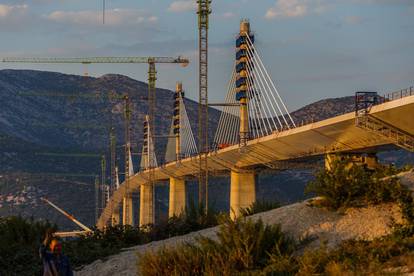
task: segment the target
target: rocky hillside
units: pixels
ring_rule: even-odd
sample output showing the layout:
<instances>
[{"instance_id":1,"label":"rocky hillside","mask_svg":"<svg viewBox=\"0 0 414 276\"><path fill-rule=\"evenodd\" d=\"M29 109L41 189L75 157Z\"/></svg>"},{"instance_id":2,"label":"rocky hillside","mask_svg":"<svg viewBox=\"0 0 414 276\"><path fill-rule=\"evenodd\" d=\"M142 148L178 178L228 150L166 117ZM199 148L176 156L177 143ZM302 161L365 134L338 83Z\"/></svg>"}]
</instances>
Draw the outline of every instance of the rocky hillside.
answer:
<instances>
[{"instance_id":1,"label":"rocky hillside","mask_svg":"<svg viewBox=\"0 0 414 276\"><path fill-rule=\"evenodd\" d=\"M87 77L48 72L21 70L0 70L0 133L21 139L24 141L50 147L102 150L108 146L108 130L111 125L115 126L120 141L122 141L123 129L123 103L122 96L128 94L132 102L133 115L131 124L132 128L133 138L140 145L138 141L142 139L143 120L147 110L146 100L148 96L147 84L121 75L105 75L99 78ZM157 88L156 93L157 97L155 114L157 123L157 134L161 135L168 134L171 121L173 100L172 91ZM186 99L186 106L192 125L196 131L197 107L197 102ZM218 120L220 112L211 108L210 118L212 129Z\"/></svg>"},{"instance_id":2,"label":"rocky hillside","mask_svg":"<svg viewBox=\"0 0 414 276\"><path fill-rule=\"evenodd\" d=\"M353 96L346 96L348 97L334 98L321 100L314 103L308 105L298 110L293 112L291 115L297 124L299 124L302 122L314 122L319 121L336 116L342 114L354 111L355 109L355 101Z\"/></svg>"}]
</instances>

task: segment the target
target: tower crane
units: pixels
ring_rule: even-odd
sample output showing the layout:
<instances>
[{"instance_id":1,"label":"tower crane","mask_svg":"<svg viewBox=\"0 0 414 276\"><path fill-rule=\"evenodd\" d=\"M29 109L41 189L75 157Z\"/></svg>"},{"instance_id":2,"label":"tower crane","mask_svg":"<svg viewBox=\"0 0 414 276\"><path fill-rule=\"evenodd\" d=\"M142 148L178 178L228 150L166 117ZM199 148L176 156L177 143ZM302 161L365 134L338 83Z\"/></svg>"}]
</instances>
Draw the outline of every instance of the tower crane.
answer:
<instances>
[{"instance_id":1,"label":"tower crane","mask_svg":"<svg viewBox=\"0 0 414 276\"><path fill-rule=\"evenodd\" d=\"M199 159L199 203L205 205L206 211L208 207L208 172L207 155L209 151L208 134L208 39L209 17L211 10L211 0L197 0L198 8L197 12L198 16L199 42L199 94L198 117Z\"/></svg>"}]
</instances>

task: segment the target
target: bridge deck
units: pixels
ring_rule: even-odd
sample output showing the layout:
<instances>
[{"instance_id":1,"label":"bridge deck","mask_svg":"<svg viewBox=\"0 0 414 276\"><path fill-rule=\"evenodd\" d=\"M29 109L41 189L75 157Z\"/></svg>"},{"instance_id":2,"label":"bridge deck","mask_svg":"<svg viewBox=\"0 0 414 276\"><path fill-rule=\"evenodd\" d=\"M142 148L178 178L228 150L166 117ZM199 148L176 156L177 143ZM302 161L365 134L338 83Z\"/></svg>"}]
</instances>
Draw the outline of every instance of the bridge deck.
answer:
<instances>
[{"instance_id":1,"label":"bridge deck","mask_svg":"<svg viewBox=\"0 0 414 276\"><path fill-rule=\"evenodd\" d=\"M268 163L298 159L321 155L330 152L345 152L360 151L391 144L389 140L378 134L370 132L355 126L355 112L346 114L266 136L248 142L247 146L240 150L239 145L231 146L208 154L208 165L211 171L224 171L246 169ZM369 114L406 132L414 135L414 95L399 99L372 107ZM172 177L183 177L198 174L198 157L192 157L176 162L169 163L161 167L154 169L154 181L166 180ZM116 191L107 205L97 224L98 228L104 226L111 216L111 210L118 209L125 192L125 185L124 184ZM148 181L148 171L143 171L133 176L130 181L130 191L137 191L140 185Z\"/></svg>"}]
</instances>

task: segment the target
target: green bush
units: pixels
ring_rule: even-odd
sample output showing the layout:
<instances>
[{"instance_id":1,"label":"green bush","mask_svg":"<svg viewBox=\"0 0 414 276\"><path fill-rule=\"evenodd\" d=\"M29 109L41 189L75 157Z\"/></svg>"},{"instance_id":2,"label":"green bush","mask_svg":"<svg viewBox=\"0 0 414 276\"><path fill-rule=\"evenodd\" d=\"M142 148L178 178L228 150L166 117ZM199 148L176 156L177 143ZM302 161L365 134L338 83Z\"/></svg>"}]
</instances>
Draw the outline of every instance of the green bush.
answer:
<instances>
[{"instance_id":1,"label":"green bush","mask_svg":"<svg viewBox=\"0 0 414 276\"><path fill-rule=\"evenodd\" d=\"M128 247L148 242L147 234L142 231L141 229L129 226L115 226L113 227L108 227L102 231L96 228L92 233L72 240L64 241L63 244L64 253L67 254L71 262L74 267L79 267L80 265L87 264L110 255L116 254L120 252L122 248Z\"/></svg>"},{"instance_id":2,"label":"green bush","mask_svg":"<svg viewBox=\"0 0 414 276\"><path fill-rule=\"evenodd\" d=\"M335 275L382 275L386 268L390 268L403 265L410 265L409 261L399 262L395 261L403 256L412 256L410 252L414 250L414 238L400 238L390 235L390 236L373 240L373 241L352 240L344 241L336 248L329 251L324 244L320 249L311 251L306 251L299 261L299 275L311 275L320 274L329 275L334 271L342 273Z\"/></svg>"},{"instance_id":3,"label":"green bush","mask_svg":"<svg viewBox=\"0 0 414 276\"><path fill-rule=\"evenodd\" d=\"M276 202L263 201L257 200L259 201L256 201L250 206L246 208L241 208L241 210L240 211L242 216L248 216L259 213L267 211L281 207L280 203Z\"/></svg>"},{"instance_id":4,"label":"green bush","mask_svg":"<svg viewBox=\"0 0 414 276\"><path fill-rule=\"evenodd\" d=\"M359 206L367 203L368 196L373 196L368 193L372 187L375 187L374 182L378 182L373 177L372 171L367 170L362 166L353 164L349 165L349 160L338 160L333 162L330 170L323 169L316 174L315 180L310 182L306 187L305 191L307 194L314 193L319 196L323 197L325 206L335 209L342 207L348 207ZM379 189L374 191L373 195L378 196L385 195L386 192ZM382 185L383 187L387 185Z\"/></svg>"},{"instance_id":5,"label":"green bush","mask_svg":"<svg viewBox=\"0 0 414 276\"><path fill-rule=\"evenodd\" d=\"M401 184L397 177L392 177L400 171L391 166L381 166L373 170L367 170L364 166L353 164L350 165L350 160L338 160L333 163L330 170L322 170L317 173L314 181L311 181L306 187L305 192L309 194L315 194L323 198L323 205L329 208L335 209L353 207L357 207L372 204L377 204L389 202L395 202L400 205L404 217L410 225L414 223L414 208L413 199L409 190Z\"/></svg>"},{"instance_id":6,"label":"green bush","mask_svg":"<svg viewBox=\"0 0 414 276\"><path fill-rule=\"evenodd\" d=\"M39 251L40 245L45 234L48 229L56 229L56 226L46 221L35 221L32 219L28 219L12 216L14 217L0 218L0 275L39 275L41 272L41 261L39 257Z\"/></svg>"},{"instance_id":7,"label":"green bush","mask_svg":"<svg viewBox=\"0 0 414 276\"><path fill-rule=\"evenodd\" d=\"M218 218L225 215L218 213L212 208L207 209L202 205L197 205L191 202L188 207L184 211L181 215L170 218L162 223L162 221L156 224L145 226L148 230L149 238L151 240L158 240L165 239L169 238L173 236L183 235L192 232L211 227L218 225Z\"/></svg>"},{"instance_id":8,"label":"green bush","mask_svg":"<svg viewBox=\"0 0 414 276\"><path fill-rule=\"evenodd\" d=\"M265 270L269 273L274 272L288 272L294 269L292 254L296 248L296 243L282 232L280 226L274 226L264 225L262 221L255 222L243 218L233 221L227 218L220 227L220 231L217 234L217 241L212 239L199 237L195 245L185 244L172 249L162 249L157 252L150 252L139 256L138 268L143 275L166 275L170 274L185 275L232 275L242 273L252 273Z\"/></svg>"}]
</instances>

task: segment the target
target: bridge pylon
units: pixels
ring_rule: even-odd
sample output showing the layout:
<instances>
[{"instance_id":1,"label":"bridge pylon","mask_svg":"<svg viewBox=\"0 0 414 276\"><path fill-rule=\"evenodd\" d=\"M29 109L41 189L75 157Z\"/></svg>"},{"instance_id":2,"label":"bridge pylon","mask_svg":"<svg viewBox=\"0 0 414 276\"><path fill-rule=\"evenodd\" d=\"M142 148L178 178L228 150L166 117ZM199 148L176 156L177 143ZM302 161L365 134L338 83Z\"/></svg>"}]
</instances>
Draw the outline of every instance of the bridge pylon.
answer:
<instances>
[{"instance_id":1,"label":"bridge pylon","mask_svg":"<svg viewBox=\"0 0 414 276\"><path fill-rule=\"evenodd\" d=\"M157 167L157 163L153 138L153 128L151 124L151 119L149 115L146 115L144 123L144 140L142 153L141 158L141 170L148 170L150 175L149 176L149 180L145 183L141 184L140 189L140 213L139 226L142 226L154 223L154 185L152 173L153 173L153 169Z\"/></svg>"},{"instance_id":2,"label":"bridge pylon","mask_svg":"<svg viewBox=\"0 0 414 276\"><path fill-rule=\"evenodd\" d=\"M239 141L241 146L245 146L249 138L249 122L248 99L247 93L248 89L248 84L247 80L248 76L247 68L247 64L252 62L247 54L247 36L253 37L250 30L250 23L246 20L242 20L240 24L240 32L238 37L236 41L236 70L237 74L236 81L236 99L240 104L240 120Z\"/></svg>"},{"instance_id":3,"label":"bridge pylon","mask_svg":"<svg viewBox=\"0 0 414 276\"><path fill-rule=\"evenodd\" d=\"M181 129L186 124L181 120L183 120L182 115L184 111L183 96L184 94L181 82L176 82L176 90L174 94L174 107L172 124L170 134L170 138L169 143L167 146L166 160L171 161L175 159L178 163L183 155L181 151L186 149L182 145ZM174 177L170 177L169 182L169 217L171 217L180 215L186 206L186 184L184 179ZM174 159L169 152L172 151L174 142L175 142L175 154Z\"/></svg>"},{"instance_id":4,"label":"bridge pylon","mask_svg":"<svg viewBox=\"0 0 414 276\"><path fill-rule=\"evenodd\" d=\"M246 146L249 139L250 132L249 127L248 93L249 85L253 85L250 83L254 80L247 81L248 76L247 65L252 63L248 54L247 53L247 35L252 42L254 39L250 29L250 23L246 20L242 20L240 24L240 33L236 41L236 94L236 99L240 104L240 118L239 141L241 147ZM254 171L239 171L231 170L230 203L230 215L233 219L239 216L241 208L247 208L256 201L256 175Z\"/></svg>"}]
</instances>

